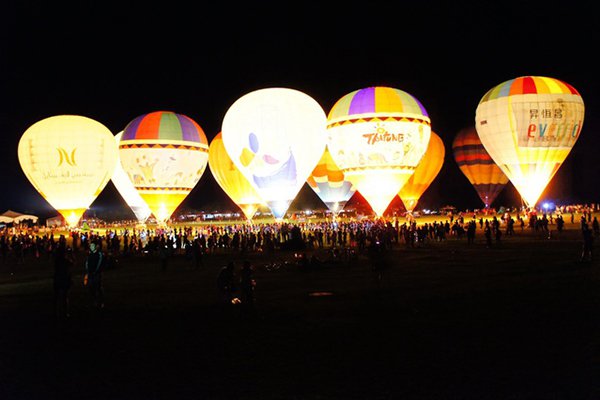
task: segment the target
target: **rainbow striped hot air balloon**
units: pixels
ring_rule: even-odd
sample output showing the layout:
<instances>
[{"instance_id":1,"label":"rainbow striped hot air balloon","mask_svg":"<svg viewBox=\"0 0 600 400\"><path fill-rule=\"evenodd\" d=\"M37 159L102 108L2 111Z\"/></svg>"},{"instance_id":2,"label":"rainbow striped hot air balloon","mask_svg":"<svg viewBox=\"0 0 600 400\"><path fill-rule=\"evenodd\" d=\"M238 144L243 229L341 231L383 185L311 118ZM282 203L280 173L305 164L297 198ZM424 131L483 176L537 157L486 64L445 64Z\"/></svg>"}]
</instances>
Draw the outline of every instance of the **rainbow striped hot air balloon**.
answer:
<instances>
[{"instance_id":1,"label":"rainbow striped hot air balloon","mask_svg":"<svg viewBox=\"0 0 600 400\"><path fill-rule=\"evenodd\" d=\"M353 196L355 190L351 183L345 179L343 171L335 164L327 147L326 147L322 157L313 171L307 180L308 184L328 208L332 212L336 214L343 209L348 200Z\"/></svg>"},{"instance_id":2,"label":"rainbow striped hot air balloon","mask_svg":"<svg viewBox=\"0 0 600 400\"><path fill-rule=\"evenodd\" d=\"M426 150L430 139L430 120L424 107L415 97L401 90L387 87L368 87L349 93L338 100L329 112L327 125L329 150L333 159L345 176L368 202L377 216L382 216L392 200L414 172Z\"/></svg>"},{"instance_id":3,"label":"rainbow striped hot air balloon","mask_svg":"<svg viewBox=\"0 0 600 400\"><path fill-rule=\"evenodd\" d=\"M508 178L494 162L482 144L480 139L474 126L460 130L453 140L452 148L454 158L461 171L473 186L486 208L490 206L508 182Z\"/></svg>"},{"instance_id":4,"label":"rainbow striped hot air balloon","mask_svg":"<svg viewBox=\"0 0 600 400\"><path fill-rule=\"evenodd\" d=\"M524 76L508 80L494 87L483 96L476 110L476 127L480 140L491 157L513 184L528 207L534 207L546 187L570 152L581 132L585 109L583 100L577 90L570 85L555 78L536 76Z\"/></svg>"},{"instance_id":5,"label":"rainbow striped hot air balloon","mask_svg":"<svg viewBox=\"0 0 600 400\"><path fill-rule=\"evenodd\" d=\"M187 116L167 111L158 111L139 116L130 122L125 128L119 144L119 153L122 166L140 195L148 205L158 222L164 224L196 185L206 169L208 158L208 148L207 139L203 130L196 122Z\"/></svg>"}]
</instances>

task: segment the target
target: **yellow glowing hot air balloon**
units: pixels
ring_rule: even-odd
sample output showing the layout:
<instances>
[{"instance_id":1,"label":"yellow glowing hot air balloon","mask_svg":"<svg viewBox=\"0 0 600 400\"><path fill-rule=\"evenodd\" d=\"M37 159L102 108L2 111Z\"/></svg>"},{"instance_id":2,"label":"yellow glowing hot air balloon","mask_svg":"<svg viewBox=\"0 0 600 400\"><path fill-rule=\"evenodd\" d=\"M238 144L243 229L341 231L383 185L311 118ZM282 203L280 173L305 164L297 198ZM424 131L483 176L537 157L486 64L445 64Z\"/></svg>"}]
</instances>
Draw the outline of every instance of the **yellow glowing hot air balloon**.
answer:
<instances>
[{"instance_id":1,"label":"yellow glowing hot air balloon","mask_svg":"<svg viewBox=\"0 0 600 400\"><path fill-rule=\"evenodd\" d=\"M254 187L268 206L276 219L282 219L322 155L326 145L326 135L325 131L326 117L322 107L312 98L301 91L285 88L267 88L251 92L236 100L226 113L222 123L222 139L227 152L237 167Z\"/></svg>"},{"instance_id":2,"label":"yellow glowing hot air balloon","mask_svg":"<svg viewBox=\"0 0 600 400\"><path fill-rule=\"evenodd\" d=\"M119 154L122 166L138 192L150 209L159 224L165 224L172 214L197 184L206 169L208 158L208 144L203 130L194 120L184 115L166 111L157 111L139 116L130 122L125 128L119 144Z\"/></svg>"},{"instance_id":3,"label":"yellow glowing hot air balloon","mask_svg":"<svg viewBox=\"0 0 600 400\"><path fill-rule=\"evenodd\" d=\"M86 117L74 115L57 115L38 121L26 130L19 141L18 156L20 164L26 176L39 193L63 216L70 227L75 227L86 210L103 190L113 174L118 158L117 147L112 132L101 123Z\"/></svg>"},{"instance_id":4,"label":"yellow glowing hot air balloon","mask_svg":"<svg viewBox=\"0 0 600 400\"><path fill-rule=\"evenodd\" d=\"M585 107L582 99L577 90L570 85L555 78L536 76L523 76L503 82L490 90L483 96L476 110L475 122L477 131L483 145L491 157L517 189L527 206L534 207L548 184L570 152L578 138L583 124Z\"/></svg>"},{"instance_id":5,"label":"yellow glowing hot air balloon","mask_svg":"<svg viewBox=\"0 0 600 400\"><path fill-rule=\"evenodd\" d=\"M234 203L239 206L245 215L246 219L251 220L260 206L266 205L256 190L239 170L235 165L229 156L224 146L221 132L219 132L210 143L208 161L209 168L214 178L227 195L231 198Z\"/></svg>"},{"instance_id":6,"label":"yellow glowing hot air balloon","mask_svg":"<svg viewBox=\"0 0 600 400\"><path fill-rule=\"evenodd\" d=\"M369 87L349 93L338 100L329 112L327 125L329 150L333 159L356 189L368 202L373 210L378 216L382 216L389 204L414 172L427 148L430 138L430 120L425 109L415 97L401 90L385 87Z\"/></svg>"},{"instance_id":7,"label":"yellow glowing hot air balloon","mask_svg":"<svg viewBox=\"0 0 600 400\"><path fill-rule=\"evenodd\" d=\"M421 196L427 189L436 177L443 166L445 154L445 148L442 140L436 133L432 131L428 147L426 151L413 174L399 192L399 196L408 212L412 212Z\"/></svg>"},{"instance_id":8,"label":"yellow glowing hot air balloon","mask_svg":"<svg viewBox=\"0 0 600 400\"><path fill-rule=\"evenodd\" d=\"M127 174L122 167L119 159L112 177L111 180L126 203L131 209L135 215L137 220L141 224L145 223L149 216L151 215L151 211L148 206L139 194ZM122 136L123 132L120 132L114 137L118 147L118 145Z\"/></svg>"},{"instance_id":9,"label":"yellow glowing hot air balloon","mask_svg":"<svg viewBox=\"0 0 600 400\"><path fill-rule=\"evenodd\" d=\"M338 214L344 207L347 202L353 195L356 191L350 182L345 179L343 171L335 164L327 147L326 147L323 155L307 180L308 184L333 214Z\"/></svg>"}]
</instances>

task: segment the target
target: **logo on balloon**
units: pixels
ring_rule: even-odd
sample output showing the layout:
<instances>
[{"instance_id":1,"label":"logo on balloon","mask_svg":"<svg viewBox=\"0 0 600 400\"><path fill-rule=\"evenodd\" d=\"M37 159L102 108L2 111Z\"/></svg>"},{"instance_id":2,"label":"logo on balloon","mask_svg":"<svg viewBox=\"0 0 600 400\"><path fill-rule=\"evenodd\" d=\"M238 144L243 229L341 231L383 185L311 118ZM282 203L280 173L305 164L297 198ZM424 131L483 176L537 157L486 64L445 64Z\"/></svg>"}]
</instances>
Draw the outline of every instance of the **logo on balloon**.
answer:
<instances>
[{"instance_id":1,"label":"logo on balloon","mask_svg":"<svg viewBox=\"0 0 600 400\"><path fill-rule=\"evenodd\" d=\"M59 154L59 161L58 166L61 166L65 161L68 165L75 166L76 166L75 157L76 148L73 149L70 155L67 152L64 148L60 147L57 150Z\"/></svg>"},{"instance_id":2,"label":"logo on balloon","mask_svg":"<svg viewBox=\"0 0 600 400\"><path fill-rule=\"evenodd\" d=\"M378 142L404 142L404 133L391 133L385 128L378 123L376 126L376 132L363 134L363 135L367 140L367 144L372 145Z\"/></svg>"}]
</instances>

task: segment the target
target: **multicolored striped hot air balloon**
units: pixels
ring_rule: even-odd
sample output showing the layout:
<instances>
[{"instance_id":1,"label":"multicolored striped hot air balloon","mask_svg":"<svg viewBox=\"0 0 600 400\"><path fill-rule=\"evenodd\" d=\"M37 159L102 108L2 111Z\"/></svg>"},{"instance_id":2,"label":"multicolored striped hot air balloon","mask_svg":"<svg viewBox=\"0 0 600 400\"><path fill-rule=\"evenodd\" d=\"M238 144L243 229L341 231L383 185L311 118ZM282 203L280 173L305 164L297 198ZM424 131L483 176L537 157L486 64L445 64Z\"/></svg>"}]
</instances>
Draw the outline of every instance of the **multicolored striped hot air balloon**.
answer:
<instances>
[{"instance_id":1,"label":"multicolored striped hot air balloon","mask_svg":"<svg viewBox=\"0 0 600 400\"><path fill-rule=\"evenodd\" d=\"M236 166L229 156L224 146L221 131L212 140L209 147L208 165L213 176L219 185L232 200L243 212L247 220L251 220L260 206L266 205L256 190Z\"/></svg>"},{"instance_id":2,"label":"multicolored striped hot air balloon","mask_svg":"<svg viewBox=\"0 0 600 400\"><path fill-rule=\"evenodd\" d=\"M436 133L432 131L428 147L426 151L413 174L402 188L398 194L408 212L412 213L422 195L428 188L437 176L443 165L445 154L445 148L442 139Z\"/></svg>"},{"instance_id":3,"label":"multicolored striped hot air balloon","mask_svg":"<svg viewBox=\"0 0 600 400\"><path fill-rule=\"evenodd\" d=\"M583 100L577 90L570 85L555 78L536 76L522 76L502 83L489 90L480 101L476 110L476 128L481 142L494 161L508 177L520 194L527 206L534 207L548 184L564 161L579 137L582 127L585 109Z\"/></svg>"},{"instance_id":4,"label":"multicolored striped hot air balloon","mask_svg":"<svg viewBox=\"0 0 600 400\"><path fill-rule=\"evenodd\" d=\"M495 163L487 152L480 139L474 126L459 130L453 141L452 147L454 159L462 172L473 186L479 197L487 208L492 204L498 195L510 180Z\"/></svg>"},{"instance_id":5,"label":"multicolored striped hot air balloon","mask_svg":"<svg viewBox=\"0 0 600 400\"><path fill-rule=\"evenodd\" d=\"M140 195L151 210L158 223L164 224L196 185L205 171L208 160L208 148L207 139L203 130L195 121L184 115L166 111L158 111L139 116L130 122L125 128L119 144L119 153L122 166Z\"/></svg>"},{"instance_id":6,"label":"multicolored striped hot air balloon","mask_svg":"<svg viewBox=\"0 0 600 400\"><path fill-rule=\"evenodd\" d=\"M338 100L329 112L327 125L329 150L334 161L344 173L345 177L367 201L378 216L382 216L388 206L414 172L428 146L431 130L429 117L424 107L415 97L401 90L387 87L369 87L351 92Z\"/></svg>"},{"instance_id":7,"label":"multicolored striped hot air balloon","mask_svg":"<svg viewBox=\"0 0 600 400\"><path fill-rule=\"evenodd\" d=\"M335 164L327 147L326 147L322 157L313 171L307 180L308 184L328 208L332 212L336 214L343 209L345 205L355 192L355 190L351 183L345 179L343 171Z\"/></svg>"}]
</instances>

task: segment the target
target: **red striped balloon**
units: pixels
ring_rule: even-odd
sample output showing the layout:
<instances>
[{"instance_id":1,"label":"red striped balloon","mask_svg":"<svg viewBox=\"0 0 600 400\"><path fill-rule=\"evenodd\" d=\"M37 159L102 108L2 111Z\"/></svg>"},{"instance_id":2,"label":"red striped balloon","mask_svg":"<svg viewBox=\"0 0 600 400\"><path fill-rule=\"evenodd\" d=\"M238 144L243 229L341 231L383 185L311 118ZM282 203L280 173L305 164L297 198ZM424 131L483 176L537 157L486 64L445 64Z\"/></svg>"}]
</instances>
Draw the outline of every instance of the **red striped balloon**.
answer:
<instances>
[{"instance_id":1,"label":"red striped balloon","mask_svg":"<svg viewBox=\"0 0 600 400\"><path fill-rule=\"evenodd\" d=\"M474 126L459 130L452 144L453 155L456 162L460 169L475 189L486 208L490 206L508 182L509 179L495 163L486 150L481 142Z\"/></svg>"}]
</instances>

